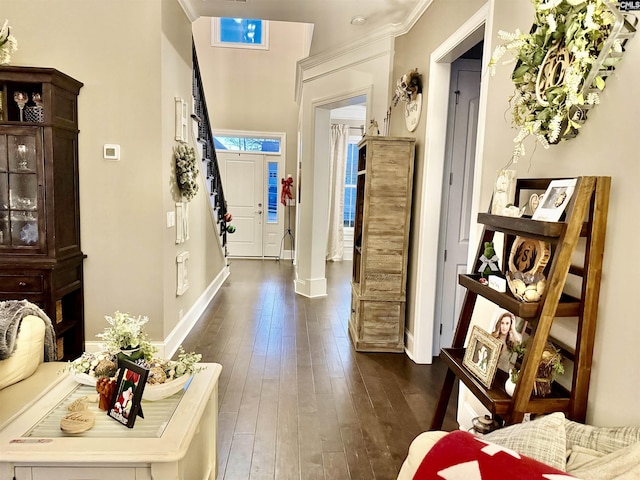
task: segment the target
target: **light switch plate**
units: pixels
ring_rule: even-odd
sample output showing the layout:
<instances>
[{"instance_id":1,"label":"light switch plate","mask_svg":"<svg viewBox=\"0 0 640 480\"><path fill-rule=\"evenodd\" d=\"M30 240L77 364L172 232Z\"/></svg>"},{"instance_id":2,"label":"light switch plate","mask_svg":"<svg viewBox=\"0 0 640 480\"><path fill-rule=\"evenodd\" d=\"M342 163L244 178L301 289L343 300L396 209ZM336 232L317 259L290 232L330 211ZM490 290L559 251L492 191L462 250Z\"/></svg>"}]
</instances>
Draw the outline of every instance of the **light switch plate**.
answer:
<instances>
[{"instance_id":1,"label":"light switch plate","mask_svg":"<svg viewBox=\"0 0 640 480\"><path fill-rule=\"evenodd\" d=\"M105 144L103 150L103 158L107 160L114 160L116 161L120 159L120 145L114 144Z\"/></svg>"},{"instance_id":2,"label":"light switch plate","mask_svg":"<svg viewBox=\"0 0 640 480\"><path fill-rule=\"evenodd\" d=\"M173 211L169 211L171 212L167 212L167 228L174 227L175 225L175 212Z\"/></svg>"}]
</instances>

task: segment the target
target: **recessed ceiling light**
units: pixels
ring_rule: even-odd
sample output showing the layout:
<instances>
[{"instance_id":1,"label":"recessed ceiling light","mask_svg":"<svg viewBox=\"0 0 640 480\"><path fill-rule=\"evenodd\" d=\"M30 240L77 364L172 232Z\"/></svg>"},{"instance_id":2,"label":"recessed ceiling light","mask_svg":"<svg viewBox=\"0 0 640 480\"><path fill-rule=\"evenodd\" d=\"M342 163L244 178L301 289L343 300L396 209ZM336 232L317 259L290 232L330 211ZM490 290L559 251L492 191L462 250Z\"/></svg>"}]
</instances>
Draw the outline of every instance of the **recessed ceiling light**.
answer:
<instances>
[{"instance_id":1,"label":"recessed ceiling light","mask_svg":"<svg viewBox=\"0 0 640 480\"><path fill-rule=\"evenodd\" d=\"M354 25L362 25L366 23L366 18L365 18L361 16L356 16L351 19L351 24Z\"/></svg>"}]
</instances>

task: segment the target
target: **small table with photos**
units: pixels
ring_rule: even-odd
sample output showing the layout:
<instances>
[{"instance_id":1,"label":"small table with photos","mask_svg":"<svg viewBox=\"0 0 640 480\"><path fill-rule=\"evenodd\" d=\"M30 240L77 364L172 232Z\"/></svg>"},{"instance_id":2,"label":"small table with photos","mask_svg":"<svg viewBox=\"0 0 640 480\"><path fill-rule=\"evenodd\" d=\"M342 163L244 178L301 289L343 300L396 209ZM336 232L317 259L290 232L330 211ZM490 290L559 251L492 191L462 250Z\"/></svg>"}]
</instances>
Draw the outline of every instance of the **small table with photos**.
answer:
<instances>
[{"instance_id":1,"label":"small table with photos","mask_svg":"<svg viewBox=\"0 0 640 480\"><path fill-rule=\"evenodd\" d=\"M203 363L203 370L195 374L182 390L167 398L156 401L141 401L144 418L138 417L133 428L128 428L98 409L98 403L89 403L88 409L95 414L95 423L91 429L77 434L66 433L60 429L60 421L68 412L68 405L85 396L96 396L95 388L77 383L71 376L64 376L48 391L29 406L0 432L0 478L14 478L20 480L90 479L95 480L173 480L179 478L216 479L216 442L218 399L218 381L222 368L219 364Z\"/></svg>"}]
</instances>

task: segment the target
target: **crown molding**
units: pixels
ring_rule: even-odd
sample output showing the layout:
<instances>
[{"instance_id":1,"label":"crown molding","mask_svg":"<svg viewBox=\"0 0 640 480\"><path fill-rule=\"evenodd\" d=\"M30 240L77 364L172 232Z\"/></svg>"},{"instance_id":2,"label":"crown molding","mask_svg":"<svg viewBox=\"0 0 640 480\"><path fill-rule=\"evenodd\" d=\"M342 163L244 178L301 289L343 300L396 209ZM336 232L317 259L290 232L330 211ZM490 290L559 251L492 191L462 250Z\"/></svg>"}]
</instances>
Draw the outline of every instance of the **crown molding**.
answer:
<instances>
[{"instance_id":1,"label":"crown molding","mask_svg":"<svg viewBox=\"0 0 640 480\"><path fill-rule=\"evenodd\" d=\"M343 62L341 69L375 57L384 54L393 53L393 42L396 37L408 33L415 24L431 5L434 0L419 0L415 7L402 23L388 25L374 31L352 43L350 45L324 51L312 56L307 57L297 62L296 67L295 100L299 105L302 94L302 87L304 82L310 80L304 76L310 70L324 64ZM330 71L326 69L325 74ZM385 45L381 49L380 45Z\"/></svg>"},{"instance_id":2,"label":"crown molding","mask_svg":"<svg viewBox=\"0 0 640 480\"><path fill-rule=\"evenodd\" d=\"M195 11L192 6L190 0L178 0L179 5L180 5L190 22L193 23L199 16Z\"/></svg>"}]
</instances>

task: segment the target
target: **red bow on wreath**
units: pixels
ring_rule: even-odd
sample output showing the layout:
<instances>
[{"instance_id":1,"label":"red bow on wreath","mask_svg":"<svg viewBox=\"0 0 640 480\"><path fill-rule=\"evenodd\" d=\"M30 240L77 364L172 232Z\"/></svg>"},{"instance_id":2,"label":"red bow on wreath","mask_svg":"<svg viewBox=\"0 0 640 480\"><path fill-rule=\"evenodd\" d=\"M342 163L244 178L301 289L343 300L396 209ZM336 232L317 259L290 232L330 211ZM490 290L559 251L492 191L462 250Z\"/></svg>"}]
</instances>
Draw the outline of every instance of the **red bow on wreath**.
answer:
<instances>
[{"instance_id":1,"label":"red bow on wreath","mask_svg":"<svg viewBox=\"0 0 640 480\"><path fill-rule=\"evenodd\" d=\"M286 179L281 179L282 188L281 191L281 203L285 206L287 206L287 199L293 199L291 192L291 188L293 184L293 179L290 174Z\"/></svg>"}]
</instances>

